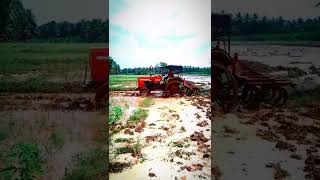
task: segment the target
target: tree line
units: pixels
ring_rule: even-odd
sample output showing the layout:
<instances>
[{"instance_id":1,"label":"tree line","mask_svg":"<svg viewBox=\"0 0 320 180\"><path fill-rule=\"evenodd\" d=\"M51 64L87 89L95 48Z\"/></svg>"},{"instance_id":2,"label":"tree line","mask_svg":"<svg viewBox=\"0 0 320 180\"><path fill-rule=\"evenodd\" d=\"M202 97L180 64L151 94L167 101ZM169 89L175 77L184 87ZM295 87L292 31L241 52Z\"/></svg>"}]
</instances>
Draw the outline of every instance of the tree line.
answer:
<instances>
[{"instance_id":1,"label":"tree line","mask_svg":"<svg viewBox=\"0 0 320 180\"><path fill-rule=\"evenodd\" d=\"M229 14L231 17L232 35L242 35L261 34L284 33L309 33L318 34L317 38L320 40L320 17L314 18L298 18L289 20L282 17L283 16L275 17L260 16L256 13L241 13L239 12L234 14ZM223 10L220 14L226 14Z\"/></svg>"},{"instance_id":2,"label":"tree line","mask_svg":"<svg viewBox=\"0 0 320 180\"><path fill-rule=\"evenodd\" d=\"M46 39L52 41L76 42L108 42L108 31L109 27L108 26L108 20L104 21L100 19L93 19L91 20L82 20L78 22L74 23L68 22L66 21L62 22L58 22L52 21L48 23L42 25L38 27L38 33L36 38L42 39Z\"/></svg>"},{"instance_id":3,"label":"tree line","mask_svg":"<svg viewBox=\"0 0 320 180\"><path fill-rule=\"evenodd\" d=\"M40 25L37 24L33 12L29 9L25 9L23 5L20 0L0 0L0 41L5 42L15 41L16 42L23 41L21 42L32 41L40 41L63 42L108 42L108 24L109 24L108 20L95 19L89 20L81 20L78 22L73 23L65 21L63 22L59 22L53 21Z\"/></svg>"},{"instance_id":4,"label":"tree line","mask_svg":"<svg viewBox=\"0 0 320 180\"><path fill-rule=\"evenodd\" d=\"M119 65L112 59L110 59L110 73L113 74L121 74L128 75L132 74L137 75L159 74L161 74L164 72L160 70L160 66L161 67L168 65L164 62L160 62L158 63L150 69L150 67L145 67L129 68L125 68L121 69ZM211 72L211 68L209 67L201 67L187 66L183 66L183 73L188 74L210 74Z\"/></svg>"}]
</instances>

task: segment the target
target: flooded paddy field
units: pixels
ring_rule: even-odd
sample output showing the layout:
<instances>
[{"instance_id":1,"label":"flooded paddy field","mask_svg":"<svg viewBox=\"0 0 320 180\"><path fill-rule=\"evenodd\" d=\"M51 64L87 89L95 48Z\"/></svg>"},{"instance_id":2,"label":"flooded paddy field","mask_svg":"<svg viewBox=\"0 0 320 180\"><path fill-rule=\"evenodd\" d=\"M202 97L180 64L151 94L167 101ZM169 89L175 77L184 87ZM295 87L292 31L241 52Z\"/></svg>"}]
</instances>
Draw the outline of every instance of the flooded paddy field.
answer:
<instances>
[{"instance_id":1,"label":"flooded paddy field","mask_svg":"<svg viewBox=\"0 0 320 180\"><path fill-rule=\"evenodd\" d=\"M319 179L320 175L319 165L318 161L320 156L319 152L320 148L319 143L320 139L319 132L320 128L319 117L320 113L319 104L320 100L319 89L320 47L313 46L270 45L262 44L236 44L231 46L232 50L232 54L238 51L240 60L247 60L253 62L252 65L257 72L264 73L271 75L273 72L282 71L287 72L286 76L297 85L289 90L289 97L287 105L280 107L275 107L262 105L260 109L250 110L243 107L239 108L237 112L222 114L213 109L213 121L212 127L214 143L213 152L213 156L214 170L212 174L216 179L224 180L237 179ZM290 76L289 69L282 67L296 68L300 69L292 69L296 72L294 76ZM299 78L302 81L295 81Z\"/></svg>"},{"instance_id":2,"label":"flooded paddy field","mask_svg":"<svg viewBox=\"0 0 320 180\"><path fill-rule=\"evenodd\" d=\"M105 126L105 113L101 110L94 108L94 94L85 93L81 94L61 93L0 93L0 129L1 139L0 144L1 158L0 169L12 166L18 166L16 157L11 157L6 155L14 152L13 149L18 148L19 151L27 147L32 148L32 151L39 153L39 159L33 159L33 163L38 163L40 167L31 171L35 172L41 169L42 173L39 177L46 179L65 179L79 177L85 177L84 173L102 180L106 176L105 172L101 172L106 165L107 159L105 156L105 142L107 134L107 130ZM103 163L99 166L97 171L88 170L86 173L83 169L88 168L94 163ZM12 177L16 174L9 171L1 174L1 177ZM83 164L79 166L80 158ZM80 174L79 170L85 172ZM87 160L90 158L91 162Z\"/></svg>"},{"instance_id":3,"label":"flooded paddy field","mask_svg":"<svg viewBox=\"0 0 320 180\"><path fill-rule=\"evenodd\" d=\"M252 61L256 61L272 66L296 67L302 68L304 69L310 67L311 65L320 66L320 61L319 57L320 51L320 47L304 46L299 46L277 45L266 45L260 44L256 45L244 44L236 44L231 46L232 54L236 52L239 54L239 59L242 59Z\"/></svg>"}]
</instances>

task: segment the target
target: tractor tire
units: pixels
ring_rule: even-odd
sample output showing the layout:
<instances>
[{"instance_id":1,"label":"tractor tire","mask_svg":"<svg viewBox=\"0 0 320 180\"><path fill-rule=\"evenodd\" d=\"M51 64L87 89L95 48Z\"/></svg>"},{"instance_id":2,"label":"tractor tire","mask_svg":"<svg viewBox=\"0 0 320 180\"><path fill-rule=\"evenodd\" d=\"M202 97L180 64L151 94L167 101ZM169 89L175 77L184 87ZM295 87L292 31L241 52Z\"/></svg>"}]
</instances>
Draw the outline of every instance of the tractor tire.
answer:
<instances>
[{"instance_id":1,"label":"tractor tire","mask_svg":"<svg viewBox=\"0 0 320 180\"><path fill-rule=\"evenodd\" d=\"M193 94L193 90L192 90L189 88L187 88L186 93L187 96L192 96Z\"/></svg>"},{"instance_id":2,"label":"tractor tire","mask_svg":"<svg viewBox=\"0 0 320 180\"><path fill-rule=\"evenodd\" d=\"M166 86L166 87L164 91L165 97L172 96L170 95L178 94L179 96L183 96L185 90L183 85L180 81L176 80L172 80L174 81L170 81ZM180 88L182 85L182 91Z\"/></svg>"},{"instance_id":3,"label":"tractor tire","mask_svg":"<svg viewBox=\"0 0 320 180\"><path fill-rule=\"evenodd\" d=\"M220 105L224 112L233 112L237 110L239 105L238 94L238 82L236 78L228 68L224 64L218 63L214 63L213 65L213 69L215 73L216 74L213 74L214 78L212 83L213 89L213 95L214 101L216 101L218 105ZM220 80L222 76L225 76L224 80L225 82L220 81Z\"/></svg>"},{"instance_id":4,"label":"tractor tire","mask_svg":"<svg viewBox=\"0 0 320 180\"><path fill-rule=\"evenodd\" d=\"M140 90L139 95L145 97L149 95L150 94L150 90L146 87L145 87Z\"/></svg>"},{"instance_id":5,"label":"tractor tire","mask_svg":"<svg viewBox=\"0 0 320 180\"><path fill-rule=\"evenodd\" d=\"M108 83L105 83L101 85L97 87L96 86L96 91L95 98L96 106L97 108L101 108L101 107L105 106L106 100L107 100L108 92Z\"/></svg>"}]
</instances>

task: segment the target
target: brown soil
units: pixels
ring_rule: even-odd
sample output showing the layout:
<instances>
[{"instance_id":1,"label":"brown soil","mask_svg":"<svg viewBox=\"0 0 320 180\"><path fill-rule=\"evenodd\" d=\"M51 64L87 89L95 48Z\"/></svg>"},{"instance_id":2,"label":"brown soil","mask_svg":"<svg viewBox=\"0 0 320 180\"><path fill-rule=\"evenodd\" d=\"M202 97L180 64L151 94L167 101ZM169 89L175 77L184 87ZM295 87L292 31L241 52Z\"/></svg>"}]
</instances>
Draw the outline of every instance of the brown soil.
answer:
<instances>
[{"instance_id":1,"label":"brown soil","mask_svg":"<svg viewBox=\"0 0 320 180\"><path fill-rule=\"evenodd\" d=\"M0 106L1 110L26 110L47 111L52 110L75 111L77 110L82 111L92 111L103 110L102 108L96 107L94 97L94 93L80 93L76 94L60 93L23 93L19 94L15 93L16 94L0 93L0 101L4 105Z\"/></svg>"},{"instance_id":2,"label":"brown soil","mask_svg":"<svg viewBox=\"0 0 320 180\"><path fill-rule=\"evenodd\" d=\"M209 141L209 139L205 138L202 132L198 132L196 131L191 135L190 136L191 141L197 141L198 146L199 145L205 143Z\"/></svg>"},{"instance_id":3,"label":"brown soil","mask_svg":"<svg viewBox=\"0 0 320 180\"><path fill-rule=\"evenodd\" d=\"M282 169L280 163L269 163L271 164L267 164L266 167L269 167L274 169L274 179L276 180L280 180L284 179L289 176L290 176L288 172L286 170Z\"/></svg>"}]
</instances>

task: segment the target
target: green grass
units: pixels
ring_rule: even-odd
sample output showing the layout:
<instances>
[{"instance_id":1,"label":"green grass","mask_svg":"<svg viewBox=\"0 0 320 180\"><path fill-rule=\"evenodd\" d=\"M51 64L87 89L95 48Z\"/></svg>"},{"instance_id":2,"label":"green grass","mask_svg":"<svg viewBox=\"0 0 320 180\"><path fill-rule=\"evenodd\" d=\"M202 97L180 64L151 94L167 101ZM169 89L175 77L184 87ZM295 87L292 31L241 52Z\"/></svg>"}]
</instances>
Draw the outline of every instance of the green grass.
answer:
<instances>
[{"instance_id":1,"label":"green grass","mask_svg":"<svg viewBox=\"0 0 320 180\"><path fill-rule=\"evenodd\" d=\"M86 180L103 179L103 177L106 177L107 173L107 162L108 160L105 151L102 150L104 149L97 148L99 149L94 149L87 152L81 153L75 165L71 171L66 173L64 180L73 180L84 179Z\"/></svg>"},{"instance_id":2,"label":"green grass","mask_svg":"<svg viewBox=\"0 0 320 180\"><path fill-rule=\"evenodd\" d=\"M64 138L63 134L60 133L56 131L55 131L51 134L50 138L50 142L51 141L54 147L54 148L59 149L61 149L64 145Z\"/></svg>"},{"instance_id":3,"label":"green grass","mask_svg":"<svg viewBox=\"0 0 320 180\"><path fill-rule=\"evenodd\" d=\"M123 109L121 106L116 106L109 108L111 109L109 113L109 119L108 117L109 124L110 124L119 120L123 117L124 114Z\"/></svg>"},{"instance_id":4,"label":"green grass","mask_svg":"<svg viewBox=\"0 0 320 180\"><path fill-rule=\"evenodd\" d=\"M176 142L173 142L173 145L174 147L183 148L184 146L183 142L178 142L180 141Z\"/></svg>"},{"instance_id":5,"label":"green grass","mask_svg":"<svg viewBox=\"0 0 320 180\"><path fill-rule=\"evenodd\" d=\"M35 93L40 92L44 93L61 92L70 92L72 88L73 93L75 91L82 92L83 90L77 82L70 83L58 82L50 82L45 79L45 77L39 76L28 78L24 80L18 81L12 81L12 78L11 80L9 75L7 79L0 80L0 92L6 92L27 93Z\"/></svg>"},{"instance_id":6,"label":"green grass","mask_svg":"<svg viewBox=\"0 0 320 180\"><path fill-rule=\"evenodd\" d=\"M89 53L90 48L97 47L107 47L107 44L73 43L0 43L0 52L1 56L0 69L0 74L26 73L27 72L33 73L36 72L44 72L55 73L69 71L79 70L84 69L85 65L88 61Z\"/></svg>"},{"instance_id":7,"label":"green grass","mask_svg":"<svg viewBox=\"0 0 320 180\"><path fill-rule=\"evenodd\" d=\"M141 151L142 147L142 145L140 139L138 139L135 144L134 144L131 146L119 147L115 149L114 153L117 155L128 153L139 153Z\"/></svg>"},{"instance_id":8,"label":"green grass","mask_svg":"<svg viewBox=\"0 0 320 180\"><path fill-rule=\"evenodd\" d=\"M46 82L44 78L42 77L32 77L22 81L15 81L13 82L8 76L8 79L0 81L0 92L46 92L51 89L51 90L60 91L62 90L62 87L57 84L55 87L53 83Z\"/></svg>"},{"instance_id":9,"label":"green grass","mask_svg":"<svg viewBox=\"0 0 320 180\"><path fill-rule=\"evenodd\" d=\"M148 107L152 105L154 105L154 100L151 98L147 98L143 99L139 104L139 107Z\"/></svg>"},{"instance_id":10,"label":"green grass","mask_svg":"<svg viewBox=\"0 0 320 180\"><path fill-rule=\"evenodd\" d=\"M118 138L114 140L115 143L126 142L130 141L129 140L128 138Z\"/></svg>"},{"instance_id":11,"label":"green grass","mask_svg":"<svg viewBox=\"0 0 320 180\"><path fill-rule=\"evenodd\" d=\"M11 179L25 179L27 180L36 179L43 175L43 164L44 162L42 154L40 149L38 145L37 144L25 143L18 143L20 144L16 144L9 149L4 157L2 157L2 162L0 165L0 176L1 178L10 180Z\"/></svg>"},{"instance_id":12,"label":"green grass","mask_svg":"<svg viewBox=\"0 0 320 180\"><path fill-rule=\"evenodd\" d=\"M114 153L117 155L128 153L134 153L134 148L131 146L126 146L124 147L119 147L115 149Z\"/></svg>"},{"instance_id":13,"label":"green grass","mask_svg":"<svg viewBox=\"0 0 320 180\"><path fill-rule=\"evenodd\" d=\"M110 90L116 91L117 90L135 90L135 89L137 86L137 78L141 75L110 75L109 78L109 86Z\"/></svg>"},{"instance_id":14,"label":"green grass","mask_svg":"<svg viewBox=\"0 0 320 180\"><path fill-rule=\"evenodd\" d=\"M8 138L9 137L8 133L1 131L0 132L0 142Z\"/></svg>"},{"instance_id":15,"label":"green grass","mask_svg":"<svg viewBox=\"0 0 320 180\"><path fill-rule=\"evenodd\" d=\"M128 122L131 123L137 122L145 120L148 116L148 110L140 108L136 109L134 112L133 110L133 114L129 117Z\"/></svg>"}]
</instances>

